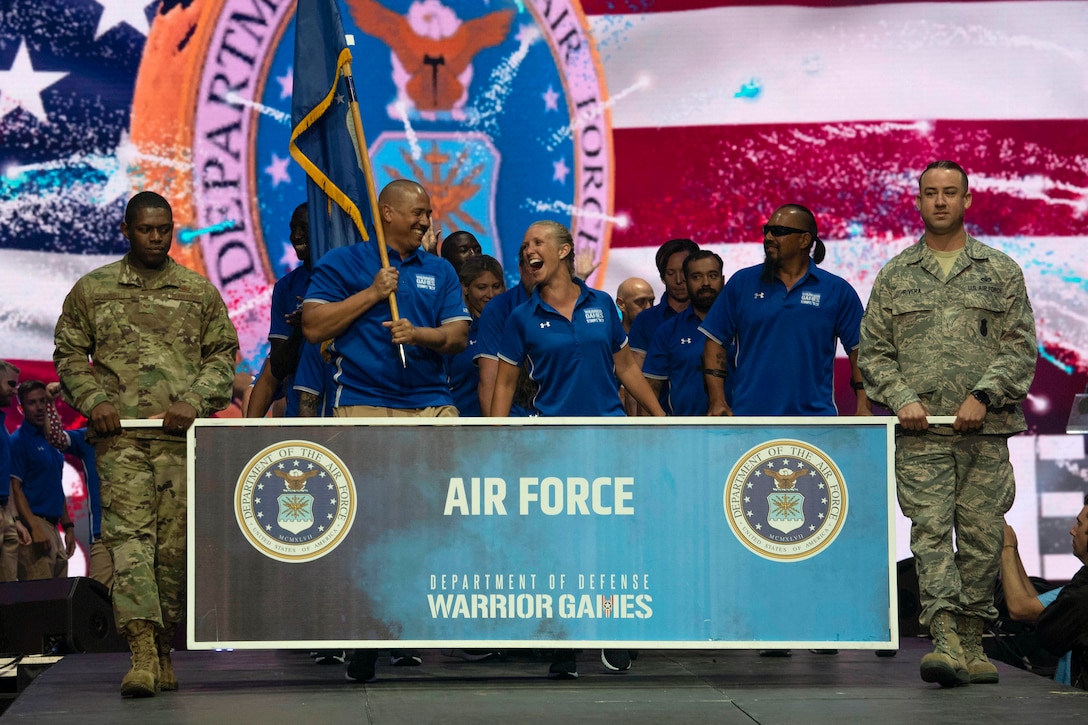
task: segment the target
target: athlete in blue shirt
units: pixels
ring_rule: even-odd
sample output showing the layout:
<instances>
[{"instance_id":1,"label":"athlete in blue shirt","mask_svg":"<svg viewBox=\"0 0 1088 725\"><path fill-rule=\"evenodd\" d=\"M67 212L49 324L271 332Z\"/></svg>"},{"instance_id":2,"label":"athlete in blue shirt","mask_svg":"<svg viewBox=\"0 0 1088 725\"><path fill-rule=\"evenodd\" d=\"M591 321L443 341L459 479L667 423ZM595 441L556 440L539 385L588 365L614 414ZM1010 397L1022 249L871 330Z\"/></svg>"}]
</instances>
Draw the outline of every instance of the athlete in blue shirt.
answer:
<instances>
[{"instance_id":1,"label":"athlete in blue shirt","mask_svg":"<svg viewBox=\"0 0 1088 725\"><path fill-rule=\"evenodd\" d=\"M516 384L518 365L527 360L530 378L541 386L533 405L543 416L620 416L625 414L619 398L617 376L634 397L654 415L665 415L631 355L619 315L611 298L606 293L591 289L573 276L573 242L567 229L561 224L546 221L532 224L526 233L522 248L536 286L530 300L515 310L506 325L499 353L500 365L492 411L493 416L508 415Z\"/></svg>"},{"instance_id":2,"label":"athlete in blue shirt","mask_svg":"<svg viewBox=\"0 0 1088 725\"><path fill-rule=\"evenodd\" d=\"M411 411L426 416L456 414L446 380L443 356L464 350L471 318L463 302L461 286L449 262L419 249L430 224L431 205L426 191L418 183L399 178L385 187L378 198L390 265L383 269L376 243L361 243L332 250L317 261L303 307L303 332L312 344L334 338L330 347L336 367L334 407L336 416L377 415L377 410ZM395 291L400 318L393 322L388 298ZM407 360L403 366L397 348L403 344ZM369 410L349 410L354 406L363 406Z\"/></svg>"},{"instance_id":3,"label":"athlete in blue shirt","mask_svg":"<svg viewBox=\"0 0 1088 725\"><path fill-rule=\"evenodd\" d=\"M699 332L699 327L723 288L723 261L720 256L708 250L699 250L686 257L683 267L690 303L687 309L672 317L659 327L650 346L643 368L643 374L657 394L666 380L669 384L665 410L671 415L702 416L707 414L708 402L702 375L702 357L704 336ZM726 384L727 399L731 398L731 386Z\"/></svg>"},{"instance_id":4,"label":"athlete in blue shirt","mask_svg":"<svg viewBox=\"0 0 1088 725\"><path fill-rule=\"evenodd\" d=\"M854 390L858 396L857 415L871 414L856 361L863 308L857 294L845 280L815 266L825 255L825 247L817 235L815 218L807 208L790 204L777 209L764 227L765 264L740 270L731 277L699 328L707 338L702 356L711 415L778 416L832 416L837 414L833 394L833 373L837 339L841 341L849 356ZM728 374L726 346L736 342L736 369ZM733 374L733 404L728 406L724 393L724 376Z\"/></svg>"},{"instance_id":5,"label":"athlete in blue shirt","mask_svg":"<svg viewBox=\"0 0 1088 725\"><path fill-rule=\"evenodd\" d=\"M456 355L446 357L447 374L454 403L462 417L480 417L482 413L478 392L479 382L479 371L475 361L480 320L482 313L495 297L505 291L503 272L500 262L488 255L477 254L462 261L458 272L466 305L472 317L466 349ZM445 243L455 236L451 235Z\"/></svg>"},{"instance_id":6,"label":"athlete in blue shirt","mask_svg":"<svg viewBox=\"0 0 1088 725\"><path fill-rule=\"evenodd\" d=\"M309 222L307 204L300 204L293 212L290 223L290 242L302 265L283 276L273 287L269 335L270 351L266 364L254 383L245 417L259 418L265 416L279 392L286 396L285 416L293 417L298 415L299 399L291 379L301 356L301 306L310 282L312 270L309 241Z\"/></svg>"},{"instance_id":7,"label":"athlete in blue shirt","mask_svg":"<svg viewBox=\"0 0 1088 725\"><path fill-rule=\"evenodd\" d=\"M509 414L522 362L527 363L531 379L540 385L533 407L546 416L625 416L619 395L618 379L632 396L653 415L664 416L664 412L634 360L614 302L608 294L591 289L574 276L574 244L568 229L555 221L540 221L528 227L520 251L535 284L531 299L514 310L505 327L499 351L499 367L491 413L498 418ZM575 653L571 650L556 650L548 677L570 680L578 676ZM627 650L602 652L602 662L611 670L626 670L631 666Z\"/></svg>"},{"instance_id":8,"label":"athlete in blue shirt","mask_svg":"<svg viewBox=\"0 0 1088 725\"><path fill-rule=\"evenodd\" d=\"M648 351L654 335L661 324L687 308L689 304L689 295L683 272L683 264L687 257L699 249L698 245L690 239L672 239L660 246L655 256L655 262L666 290L658 304L644 311L636 317L630 331L630 346L635 355L637 362L641 364Z\"/></svg>"},{"instance_id":9,"label":"athlete in blue shirt","mask_svg":"<svg viewBox=\"0 0 1088 725\"><path fill-rule=\"evenodd\" d=\"M481 413L485 417L491 415L492 400L499 367L498 353L506 323L514 309L530 299L535 282L523 254L519 250L519 284L492 299L481 313L474 356L479 372L478 391ZM534 387L523 371L519 377L519 386L509 413L509 417L531 417L538 413L531 408L529 389Z\"/></svg>"}]
</instances>

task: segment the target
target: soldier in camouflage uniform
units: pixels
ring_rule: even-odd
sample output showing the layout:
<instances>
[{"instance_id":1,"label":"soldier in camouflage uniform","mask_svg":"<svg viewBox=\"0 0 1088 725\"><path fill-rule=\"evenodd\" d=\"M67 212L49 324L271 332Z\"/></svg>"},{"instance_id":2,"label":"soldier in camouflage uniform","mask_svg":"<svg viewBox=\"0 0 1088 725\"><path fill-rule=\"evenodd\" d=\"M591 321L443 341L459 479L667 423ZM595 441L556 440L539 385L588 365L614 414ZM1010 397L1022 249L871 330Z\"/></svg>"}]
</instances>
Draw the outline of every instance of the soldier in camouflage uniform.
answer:
<instances>
[{"instance_id":1,"label":"soldier in camouflage uniform","mask_svg":"<svg viewBox=\"0 0 1088 725\"><path fill-rule=\"evenodd\" d=\"M998 673L982 652L981 637L984 622L997 618L993 595L1003 540L1003 515L1014 503L1015 485L1006 439L1026 428L1021 405L1033 378L1036 360L1035 326L1022 272L1015 260L967 235L962 219L971 202L966 173L952 161L932 162L922 174L916 203L926 228L922 239L892 259L877 275L862 325L859 363L869 398L896 412L901 426L896 438L896 472L899 503L912 522L911 545L918 571L922 609L920 621L933 634L935 651L922 657L921 678L944 685L998 682ZM925 416L956 416L953 426L929 426Z\"/></svg>"},{"instance_id":2,"label":"soldier in camouflage uniform","mask_svg":"<svg viewBox=\"0 0 1088 725\"><path fill-rule=\"evenodd\" d=\"M54 359L66 401L89 418L95 441L101 490L103 540L114 560L113 604L117 624L132 648L132 669L121 682L123 696L152 696L158 691L178 688L169 659L170 643L185 607L186 463L185 433L195 418L226 408L230 401L238 339L218 290L203 277L177 264L168 256L173 234L172 212L165 198L151 192L140 192L129 201L121 229L131 248L126 257L81 277L67 297L56 327ZM122 429L121 419L163 418L162 428Z\"/></svg>"}]
</instances>

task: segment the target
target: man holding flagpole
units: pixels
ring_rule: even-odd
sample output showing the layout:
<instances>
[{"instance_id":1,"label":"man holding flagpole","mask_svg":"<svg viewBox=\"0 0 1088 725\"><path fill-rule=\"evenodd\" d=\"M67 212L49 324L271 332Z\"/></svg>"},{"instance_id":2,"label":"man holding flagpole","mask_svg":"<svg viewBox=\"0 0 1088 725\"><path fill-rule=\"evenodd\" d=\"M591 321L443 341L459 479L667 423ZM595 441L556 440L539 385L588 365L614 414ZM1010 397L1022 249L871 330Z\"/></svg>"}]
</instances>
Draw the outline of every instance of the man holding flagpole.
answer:
<instances>
[{"instance_id":1,"label":"man holding flagpole","mask_svg":"<svg viewBox=\"0 0 1088 725\"><path fill-rule=\"evenodd\" d=\"M380 220L389 250L389 266L383 267L375 244L365 243L330 250L317 264L303 306L302 323L304 336L312 343L333 340L329 349L339 373L335 377L334 414L339 417L442 417L458 415L446 382L442 356L461 353L466 347L470 316L464 304L459 282L451 264L419 248L429 226L431 209L427 193L417 182L399 179L386 186L378 197ZM401 319L393 320L388 299L395 292ZM399 345L405 346L406 365L402 365L396 350Z\"/></svg>"},{"instance_id":2,"label":"man holding flagpole","mask_svg":"<svg viewBox=\"0 0 1088 725\"><path fill-rule=\"evenodd\" d=\"M375 243L362 243L330 250L315 267L302 310L303 334L312 343L333 339L329 348L337 373L334 377L333 404L336 417L457 417L446 378L443 357L465 350L471 318L463 302L460 284L450 263L419 248L430 223L431 206L426 191L416 182L400 179L385 186L378 199L380 220L388 248L389 266L383 267ZM373 681L377 654L372 650L356 650L347 666L348 678L360 682ZM393 651L391 665L418 665L422 661L414 653ZM401 317L394 320L388 298L395 293ZM396 346L403 346L406 364L400 360Z\"/></svg>"}]
</instances>

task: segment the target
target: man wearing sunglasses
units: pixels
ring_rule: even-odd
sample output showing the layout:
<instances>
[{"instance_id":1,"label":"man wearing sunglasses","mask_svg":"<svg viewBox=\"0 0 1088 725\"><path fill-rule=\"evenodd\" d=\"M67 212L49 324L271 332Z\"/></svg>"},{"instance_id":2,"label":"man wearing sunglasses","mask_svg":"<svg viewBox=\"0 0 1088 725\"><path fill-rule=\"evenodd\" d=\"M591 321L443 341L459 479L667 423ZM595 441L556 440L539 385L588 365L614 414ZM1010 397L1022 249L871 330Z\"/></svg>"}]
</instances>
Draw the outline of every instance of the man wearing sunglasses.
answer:
<instances>
[{"instance_id":1,"label":"man wearing sunglasses","mask_svg":"<svg viewBox=\"0 0 1088 725\"><path fill-rule=\"evenodd\" d=\"M919 577L922 623L934 638L934 651L921 658L921 679L947 687L969 683L997 683L999 674L981 650L983 624L998 617L993 598L1004 537L1003 516L1014 502L1015 484L1007 443L1008 437L1027 429L1021 405L1033 379L1037 356L1033 313L1019 264L965 232L964 215L972 200L965 171L953 161L934 161L922 173L915 202L926 230L921 239L888 262L876 276L862 327L861 365L868 394L899 417L895 458L898 498L904 514L912 520L911 542ZM929 426L926 416L956 416L953 426Z\"/></svg>"},{"instance_id":2,"label":"man wearing sunglasses","mask_svg":"<svg viewBox=\"0 0 1088 725\"><path fill-rule=\"evenodd\" d=\"M769 416L837 416L833 393L833 374L837 340L841 342L850 359L852 384L857 394L857 415L871 414L856 362L862 306L856 291L843 279L816 266L826 255L812 212L800 205L790 204L777 208L763 228L765 263L740 270L731 277L698 329L706 336L703 354L703 375L708 393L708 415ZM726 403L727 347L736 344L732 408Z\"/></svg>"}]
</instances>

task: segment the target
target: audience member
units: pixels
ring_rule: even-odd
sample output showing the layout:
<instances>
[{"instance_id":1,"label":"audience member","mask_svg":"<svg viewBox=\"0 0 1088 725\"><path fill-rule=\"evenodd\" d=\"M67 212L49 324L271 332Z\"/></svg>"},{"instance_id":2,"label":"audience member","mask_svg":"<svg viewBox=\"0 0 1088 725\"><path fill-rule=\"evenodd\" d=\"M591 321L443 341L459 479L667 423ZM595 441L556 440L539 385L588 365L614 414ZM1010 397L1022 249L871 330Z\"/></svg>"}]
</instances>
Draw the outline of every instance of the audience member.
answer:
<instances>
[{"instance_id":1,"label":"audience member","mask_svg":"<svg viewBox=\"0 0 1088 725\"><path fill-rule=\"evenodd\" d=\"M67 577L67 560L73 554L76 544L73 521L69 517L63 485L64 456L47 441L48 410L53 404L42 381L33 380L22 383L17 390L24 420L12 438L11 492L20 518L32 537L32 543L19 547L18 580L58 578ZM64 542L60 537L58 525L64 530Z\"/></svg>"},{"instance_id":2,"label":"audience member","mask_svg":"<svg viewBox=\"0 0 1088 725\"><path fill-rule=\"evenodd\" d=\"M18 382L19 368L6 361L0 360L0 582L17 581L20 545L29 545L32 539L21 523L17 521L14 500L10 498L11 486L11 437L5 423L6 413L3 409L9 407L15 398Z\"/></svg>"}]
</instances>

